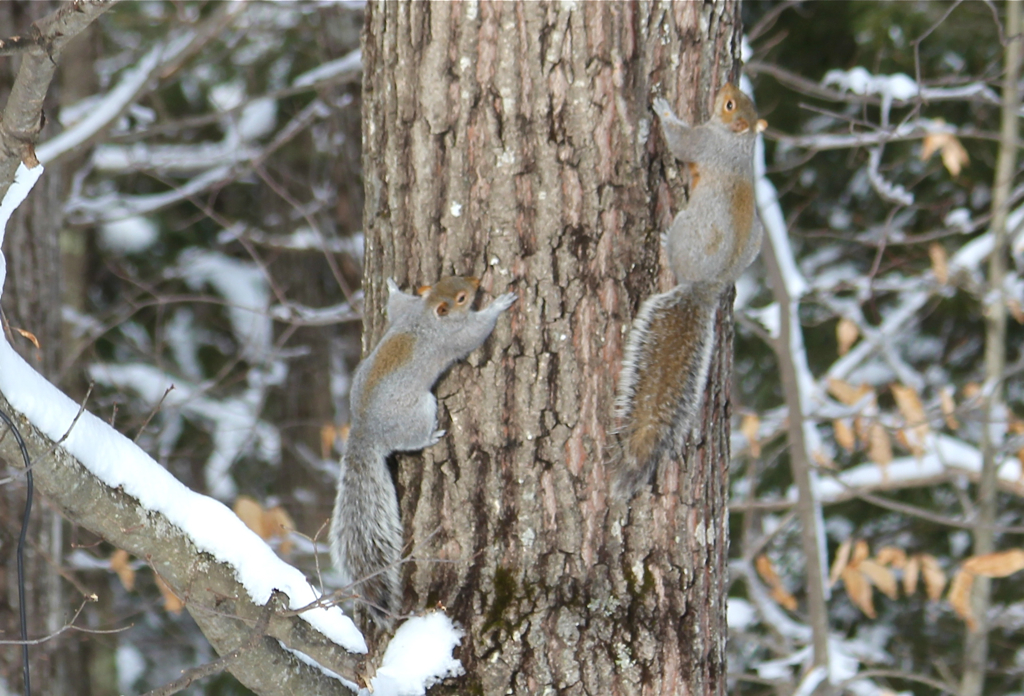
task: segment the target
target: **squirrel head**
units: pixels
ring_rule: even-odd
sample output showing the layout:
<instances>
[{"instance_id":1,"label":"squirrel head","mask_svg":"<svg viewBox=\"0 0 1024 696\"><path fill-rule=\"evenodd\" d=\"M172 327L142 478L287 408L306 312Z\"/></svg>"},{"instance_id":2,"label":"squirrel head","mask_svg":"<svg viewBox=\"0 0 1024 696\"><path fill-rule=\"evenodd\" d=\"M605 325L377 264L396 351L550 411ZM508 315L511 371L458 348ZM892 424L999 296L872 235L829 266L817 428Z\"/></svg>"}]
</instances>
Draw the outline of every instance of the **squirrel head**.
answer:
<instances>
[{"instance_id":1,"label":"squirrel head","mask_svg":"<svg viewBox=\"0 0 1024 696\"><path fill-rule=\"evenodd\" d=\"M424 298L427 308L438 317L444 317L454 312L464 313L468 311L472 303L479 285L479 279L475 277L448 276L440 280L432 286L423 286L418 289L418 294Z\"/></svg>"},{"instance_id":2,"label":"squirrel head","mask_svg":"<svg viewBox=\"0 0 1024 696\"><path fill-rule=\"evenodd\" d=\"M718 119L728 130L738 135L750 134L755 135L764 131L768 123L762 119L758 119L755 107L749 97L731 83L726 83L717 94L713 112L713 117Z\"/></svg>"}]
</instances>

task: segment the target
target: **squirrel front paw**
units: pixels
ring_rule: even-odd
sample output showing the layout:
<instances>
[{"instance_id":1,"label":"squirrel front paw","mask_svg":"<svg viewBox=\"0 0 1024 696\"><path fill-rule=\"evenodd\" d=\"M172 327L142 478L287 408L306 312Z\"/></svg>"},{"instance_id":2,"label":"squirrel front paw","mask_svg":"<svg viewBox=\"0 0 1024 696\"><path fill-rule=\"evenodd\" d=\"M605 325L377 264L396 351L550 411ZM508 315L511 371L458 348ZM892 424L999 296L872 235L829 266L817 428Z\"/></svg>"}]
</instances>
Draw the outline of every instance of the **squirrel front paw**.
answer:
<instances>
[{"instance_id":1,"label":"squirrel front paw","mask_svg":"<svg viewBox=\"0 0 1024 696\"><path fill-rule=\"evenodd\" d=\"M652 107L656 115L662 118L670 117L674 116L674 112L668 102L663 97L658 97L653 102Z\"/></svg>"},{"instance_id":2,"label":"squirrel front paw","mask_svg":"<svg viewBox=\"0 0 1024 696\"><path fill-rule=\"evenodd\" d=\"M430 435L429 440L426 446L427 447L434 445L442 439L446 433L446 429L437 429Z\"/></svg>"},{"instance_id":3,"label":"squirrel front paw","mask_svg":"<svg viewBox=\"0 0 1024 696\"><path fill-rule=\"evenodd\" d=\"M494 300L492 304L501 311L508 309L515 301L518 296L514 293L506 293L499 296Z\"/></svg>"}]
</instances>

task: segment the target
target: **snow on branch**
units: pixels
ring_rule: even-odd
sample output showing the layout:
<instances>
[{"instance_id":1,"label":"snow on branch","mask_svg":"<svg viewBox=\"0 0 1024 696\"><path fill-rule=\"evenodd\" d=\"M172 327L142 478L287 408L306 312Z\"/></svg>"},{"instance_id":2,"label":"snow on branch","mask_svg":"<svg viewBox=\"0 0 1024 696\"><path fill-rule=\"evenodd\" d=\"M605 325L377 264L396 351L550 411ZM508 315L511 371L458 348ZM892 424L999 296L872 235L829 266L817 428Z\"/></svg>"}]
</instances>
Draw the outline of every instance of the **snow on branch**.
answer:
<instances>
[{"instance_id":1,"label":"snow on branch","mask_svg":"<svg viewBox=\"0 0 1024 696\"><path fill-rule=\"evenodd\" d=\"M94 198L73 197L67 203L65 208L69 222L76 224L98 224L148 214L206 191L220 182L230 180L233 176L234 168L230 166L218 166L195 177L180 186L168 191L155 194L136 195L132 196L113 193Z\"/></svg>"},{"instance_id":2,"label":"snow on branch","mask_svg":"<svg viewBox=\"0 0 1024 696\"><path fill-rule=\"evenodd\" d=\"M888 181L879 173L879 167L881 162L882 146L878 145L870 150L869 161L867 172L869 181L874 189L883 200L910 207L914 202L914 196L902 186Z\"/></svg>"},{"instance_id":3,"label":"snow on branch","mask_svg":"<svg viewBox=\"0 0 1024 696\"><path fill-rule=\"evenodd\" d=\"M301 87L314 86L320 83L327 82L340 75L352 72L358 72L362 70L362 60L361 49L357 49L340 58L328 62L297 76L292 82L292 87Z\"/></svg>"}]
</instances>

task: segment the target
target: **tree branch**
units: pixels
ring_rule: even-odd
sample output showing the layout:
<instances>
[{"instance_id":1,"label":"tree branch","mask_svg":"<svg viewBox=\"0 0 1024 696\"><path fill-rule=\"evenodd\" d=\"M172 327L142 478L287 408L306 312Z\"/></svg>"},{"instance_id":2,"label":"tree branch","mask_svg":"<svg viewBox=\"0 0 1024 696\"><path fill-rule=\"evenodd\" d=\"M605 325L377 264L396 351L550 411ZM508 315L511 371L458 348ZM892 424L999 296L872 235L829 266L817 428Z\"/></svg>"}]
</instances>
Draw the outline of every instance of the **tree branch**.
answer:
<instances>
[{"instance_id":1,"label":"tree branch","mask_svg":"<svg viewBox=\"0 0 1024 696\"><path fill-rule=\"evenodd\" d=\"M264 611L264 607L253 603L236 578L233 568L196 549L190 538L159 513L147 509L119 489L108 487L60 446L49 456L43 456L54 444L0 395L0 406L18 423L32 458L36 487L69 518L140 558L148 558L163 577L186 602L186 607L215 649L224 655L249 639L251 630ZM355 682L355 675L363 672L364 656L350 654L298 617L285 617L276 612L270 619L266 638L231 662L227 668L247 687L260 694L285 696L296 693L312 695L349 693L340 681L299 660L280 645L304 653L323 666ZM0 439L0 458L15 466L21 466L12 438Z\"/></svg>"},{"instance_id":2,"label":"tree branch","mask_svg":"<svg viewBox=\"0 0 1024 696\"><path fill-rule=\"evenodd\" d=\"M23 45L24 51L21 65L0 122L0 201L13 181L18 164L23 161L31 168L37 164L33 147L43 126L42 105L56 69L58 59L68 43L118 0L72 0L53 13L33 24L30 35L31 45Z\"/></svg>"},{"instance_id":3,"label":"tree branch","mask_svg":"<svg viewBox=\"0 0 1024 696\"><path fill-rule=\"evenodd\" d=\"M992 220L993 249L989 259L989 291L983 301L984 315L986 320L984 412L981 445L983 460L977 496L978 526L973 535L973 553L978 556L996 551L995 523L998 510L997 497L1001 449L1006 433L1006 406L1003 402L1003 383L1006 364L1007 321L1006 272L1007 222L1013 177L1016 167L1019 132L1018 126L1020 99L1017 83L1021 70L1022 15L1020 2L1006 2L1006 43L1000 142L993 185ZM960 686L963 696L980 696L984 691L988 654L989 610L991 602L991 587L989 578L979 577L973 586L972 611L977 620L974 630L968 623L963 674Z\"/></svg>"}]
</instances>

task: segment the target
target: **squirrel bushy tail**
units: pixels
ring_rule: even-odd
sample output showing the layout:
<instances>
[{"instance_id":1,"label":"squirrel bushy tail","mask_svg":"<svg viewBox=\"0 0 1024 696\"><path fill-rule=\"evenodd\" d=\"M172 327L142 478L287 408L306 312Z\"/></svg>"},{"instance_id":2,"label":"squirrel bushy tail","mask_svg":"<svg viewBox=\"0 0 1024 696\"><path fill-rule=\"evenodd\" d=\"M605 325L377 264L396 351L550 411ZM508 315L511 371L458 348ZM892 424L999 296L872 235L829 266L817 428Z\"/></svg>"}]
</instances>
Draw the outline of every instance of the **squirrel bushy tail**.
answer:
<instances>
[{"instance_id":1,"label":"squirrel bushy tail","mask_svg":"<svg viewBox=\"0 0 1024 696\"><path fill-rule=\"evenodd\" d=\"M402 532L395 489L385 456L366 444L350 440L342 459L331 531L331 555L335 567L348 574L358 573L359 577L346 577L345 582L351 586L351 590L372 608L374 620L386 626L390 625L391 617L398 611L401 598L399 564L402 545Z\"/></svg>"},{"instance_id":2,"label":"squirrel bushy tail","mask_svg":"<svg viewBox=\"0 0 1024 696\"><path fill-rule=\"evenodd\" d=\"M616 403L619 449L611 465L614 471L613 495L621 499L630 498L649 480L664 450L672 445L675 438L689 433L701 405L714 339L714 321L723 284L715 280L681 284L664 293L651 296L641 306L626 346Z\"/></svg>"}]
</instances>

